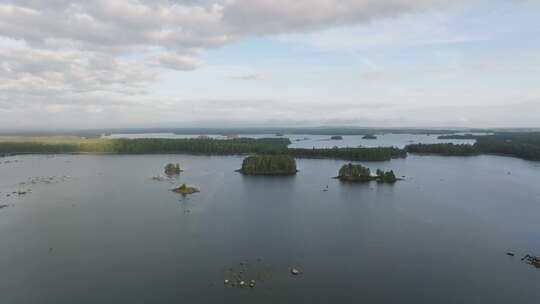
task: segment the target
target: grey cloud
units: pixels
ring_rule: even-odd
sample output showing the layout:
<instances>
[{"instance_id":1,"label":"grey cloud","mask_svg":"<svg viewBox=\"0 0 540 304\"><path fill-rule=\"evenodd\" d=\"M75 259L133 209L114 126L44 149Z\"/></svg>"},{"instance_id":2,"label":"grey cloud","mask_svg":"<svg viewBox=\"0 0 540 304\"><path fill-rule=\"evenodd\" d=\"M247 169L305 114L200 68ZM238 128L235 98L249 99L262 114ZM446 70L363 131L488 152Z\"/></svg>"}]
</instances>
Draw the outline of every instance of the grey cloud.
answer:
<instances>
[{"instance_id":1,"label":"grey cloud","mask_svg":"<svg viewBox=\"0 0 540 304\"><path fill-rule=\"evenodd\" d=\"M170 51L183 53L189 50L217 47L250 35L310 31L338 25L366 22L373 18L390 16L452 2L448 0L394 0L390 1L370 0L229 0L203 1L168 1L164 0L142 1L114 0L80 1L24 1L0 1L0 35L16 39L21 39L37 47L50 48L71 47L88 50L97 50L113 52L125 52L138 48L160 47Z\"/></svg>"},{"instance_id":2,"label":"grey cloud","mask_svg":"<svg viewBox=\"0 0 540 304\"><path fill-rule=\"evenodd\" d=\"M10 90L21 90L25 91L38 90L47 90L51 91L64 90L86 91L103 90L114 90L114 86L137 86L153 79L153 75L140 65L123 62L113 57L108 55L75 51L55 51L26 48L8 48L0 50L0 88L3 93Z\"/></svg>"},{"instance_id":3,"label":"grey cloud","mask_svg":"<svg viewBox=\"0 0 540 304\"><path fill-rule=\"evenodd\" d=\"M51 111L64 110L68 113L89 110L96 112L104 108L125 110L128 104L134 105L131 111L139 111L140 119L146 112L138 108L138 102L155 105L158 110L166 106L165 101L146 97L149 85L156 77L158 67L188 72L202 65L200 57L207 50L253 36L322 30L330 27L368 22L375 18L389 17L457 2L448 0L213 0L174 1L170 0L97 0L93 1L41 0L0 0L0 111L13 113L24 107L33 113L49 105ZM325 105L311 106L307 111L291 104L268 102L261 105L238 107L206 107L204 102L192 110L202 117L209 117L207 112L218 113L213 119L226 112L235 118L236 112L246 114L267 111L278 118L293 117L302 111L309 112L326 111ZM233 79L248 80L263 79L264 75L250 73L229 76ZM347 108L338 111L330 107L327 112L347 113Z\"/></svg>"},{"instance_id":4,"label":"grey cloud","mask_svg":"<svg viewBox=\"0 0 540 304\"><path fill-rule=\"evenodd\" d=\"M199 60L191 56L187 55L173 53L161 54L157 59L158 63L163 66L172 69L182 71L187 71L196 69L201 63Z\"/></svg>"}]
</instances>

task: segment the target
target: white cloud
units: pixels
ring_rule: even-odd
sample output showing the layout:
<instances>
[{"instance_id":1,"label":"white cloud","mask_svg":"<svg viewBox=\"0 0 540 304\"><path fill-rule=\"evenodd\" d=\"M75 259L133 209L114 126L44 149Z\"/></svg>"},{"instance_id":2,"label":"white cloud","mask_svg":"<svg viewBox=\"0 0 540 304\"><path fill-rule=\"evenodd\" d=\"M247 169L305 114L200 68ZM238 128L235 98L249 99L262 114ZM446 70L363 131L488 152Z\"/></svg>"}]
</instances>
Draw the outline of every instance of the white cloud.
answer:
<instances>
[{"instance_id":1,"label":"white cloud","mask_svg":"<svg viewBox=\"0 0 540 304\"><path fill-rule=\"evenodd\" d=\"M339 49L354 50L377 47L464 42L470 37L459 32L449 31L448 20L436 16L422 23L415 22L417 12L468 2L461 0L179 0L96 0L92 1L44 0L0 0L0 113L24 113L35 116L43 110L55 114L49 119L60 119L67 124L81 122L80 112L98 116L104 122L122 122L110 118L120 114L125 121L143 121L163 117L159 112L174 109L180 103L171 98L158 98L156 94L149 94L164 68L180 73L194 70L205 65L203 59L208 50L253 37L279 34L281 39L329 50ZM240 119L252 115L267 116L273 119L295 118L304 115L303 119L343 118L353 120L361 113L365 119L379 119L385 115L397 115L394 107L370 108L370 115L362 112L363 107L346 106L343 111L334 109L335 103L328 101L328 107L321 105L309 106L299 103L272 100L262 104L222 102L223 108L211 103L198 101L197 105L190 104L192 117L211 120L226 116ZM269 81L249 83L253 87L261 83L280 80L277 72L271 74L248 67L226 70L217 74L226 79ZM358 78L375 82L397 78L391 70L384 66L359 71ZM21 116L0 116L3 121L17 121ZM378 96L393 96L388 89ZM492 66L489 62L480 67ZM217 65L229 64L218 61Z\"/></svg>"}]
</instances>

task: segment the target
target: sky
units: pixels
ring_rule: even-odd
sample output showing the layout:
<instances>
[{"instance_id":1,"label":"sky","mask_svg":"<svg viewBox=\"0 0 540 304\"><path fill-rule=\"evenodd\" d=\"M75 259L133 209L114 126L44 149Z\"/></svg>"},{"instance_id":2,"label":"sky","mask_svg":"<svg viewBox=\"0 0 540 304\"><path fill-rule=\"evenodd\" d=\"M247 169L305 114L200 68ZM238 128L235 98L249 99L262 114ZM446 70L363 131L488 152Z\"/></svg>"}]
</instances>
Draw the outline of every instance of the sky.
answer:
<instances>
[{"instance_id":1,"label":"sky","mask_svg":"<svg viewBox=\"0 0 540 304\"><path fill-rule=\"evenodd\" d=\"M190 0L97 0L93 1L41 0L0 0L0 129L27 128L192 127L291 126L426 127L540 127L540 0Z\"/></svg>"}]
</instances>

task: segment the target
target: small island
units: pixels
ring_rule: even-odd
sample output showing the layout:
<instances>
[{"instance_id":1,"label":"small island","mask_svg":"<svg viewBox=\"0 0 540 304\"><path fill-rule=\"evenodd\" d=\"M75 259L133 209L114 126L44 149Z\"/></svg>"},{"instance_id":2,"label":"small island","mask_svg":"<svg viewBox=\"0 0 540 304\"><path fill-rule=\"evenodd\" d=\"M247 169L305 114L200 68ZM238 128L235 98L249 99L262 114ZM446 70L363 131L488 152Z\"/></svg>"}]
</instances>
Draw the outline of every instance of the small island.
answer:
<instances>
[{"instance_id":1,"label":"small island","mask_svg":"<svg viewBox=\"0 0 540 304\"><path fill-rule=\"evenodd\" d=\"M361 165L357 165L350 163L342 166L339 171L337 178L341 181L348 182L363 182L376 181L384 183L394 183L398 180L392 170L386 172L379 169L376 170L376 175L372 175L370 169Z\"/></svg>"},{"instance_id":2,"label":"small island","mask_svg":"<svg viewBox=\"0 0 540 304\"><path fill-rule=\"evenodd\" d=\"M194 187L188 186L186 184L182 184L181 186L172 190L174 192L184 195L192 194L195 193L200 192L200 190Z\"/></svg>"},{"instance_id":3,"label":"small island","mask_svg":"<svg viewBox=\"0 0 540 304\"><path fill-rule=\"evenodd\" d=\"M376 136L372 134L367 134L363 136L362 139L373 140L377 139L377 136Z\"/></svg>"},{"instance_id":4,"label":"small island","mask_svg":"<svg viewBox=\"0 0 540 304\"><path fill-rule=\"evenodd\" d=\"M339 135L334 135L336 136L331 136L331 138L329 139L334 140L343 140L343 137Z\"/></svg>"},{"instance_id":5,"label":"small island","mask_svg":"<svg viewBox=\"0 0 540 304\"><path fill-rule=\"evenodd\" d=\"M242 163L242 168L237 171L247 175L295 175L297 172L296 162L294 158L290 156L286 155L257 155L253 156L250 156L244 159Z\"/></svg>"},{"instance_id":6,"label":"small island","mask_svg":"<svg viewBox=\"0 0 540 304\"><path fill-rule=\"evenodd\" d=\"M182 171L178 163L174 164L172 163L170 163L166 165L164 169L165 174L169 176L174 175L179 175Z\"/></svg>"}]
</instances>

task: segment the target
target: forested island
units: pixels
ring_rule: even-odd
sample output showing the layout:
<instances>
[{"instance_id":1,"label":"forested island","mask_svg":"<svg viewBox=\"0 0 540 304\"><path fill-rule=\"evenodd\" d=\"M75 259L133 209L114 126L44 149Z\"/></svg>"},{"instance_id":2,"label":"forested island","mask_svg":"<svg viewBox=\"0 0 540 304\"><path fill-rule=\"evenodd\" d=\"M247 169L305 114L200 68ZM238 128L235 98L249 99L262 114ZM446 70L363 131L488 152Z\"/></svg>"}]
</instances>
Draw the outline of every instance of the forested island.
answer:
<instances>
[{"instance_id":1,"label":"forested island","mask_svg":"<svg viewBox=\"0 0 540 304\"><path fill-rule=\"evenodd\" d=\"M374 140L378 139L376 138L378 137L372 134L367 134L363 136L362 139Z\"/></svg>"},{"instance_id":2,"label":"forested island","mask_svg":"<svg viewBox=\"0 0 540 304\"><path fill-rule=\"evenodd\" d=\"M237 171L242 172L240 173L247 175L295 175L297 172L296 162L294 158L288 155L277 155L256 155L247 157L243 160L242 164L242 168Z\"/></svg>"},{"instance_id":3,"label":"forested island","mask_svg":"<svg viewBox=\"0 0 540 304\"><path fill-rule=\"evenodd\" d=\"M332 135L330 139L333 140L343 140L343 137L339 135L334 135L333 137Z\"/></svg>"},{"instance_id":4,"label":"forested island","mask_svg":"<svg viewBox=\"0 0 540 304\"><path fill-rule=\"evenodd\" d=\"M386 172L379 169L376 170L376 175L372 175L370 169L359 164L354 164L350 163L342 166L339 170L337 178L342 181L349 182L363 182L376 181L384 183L394 183L398 180L392 170Z\"/></svg>"}]
</instances>

